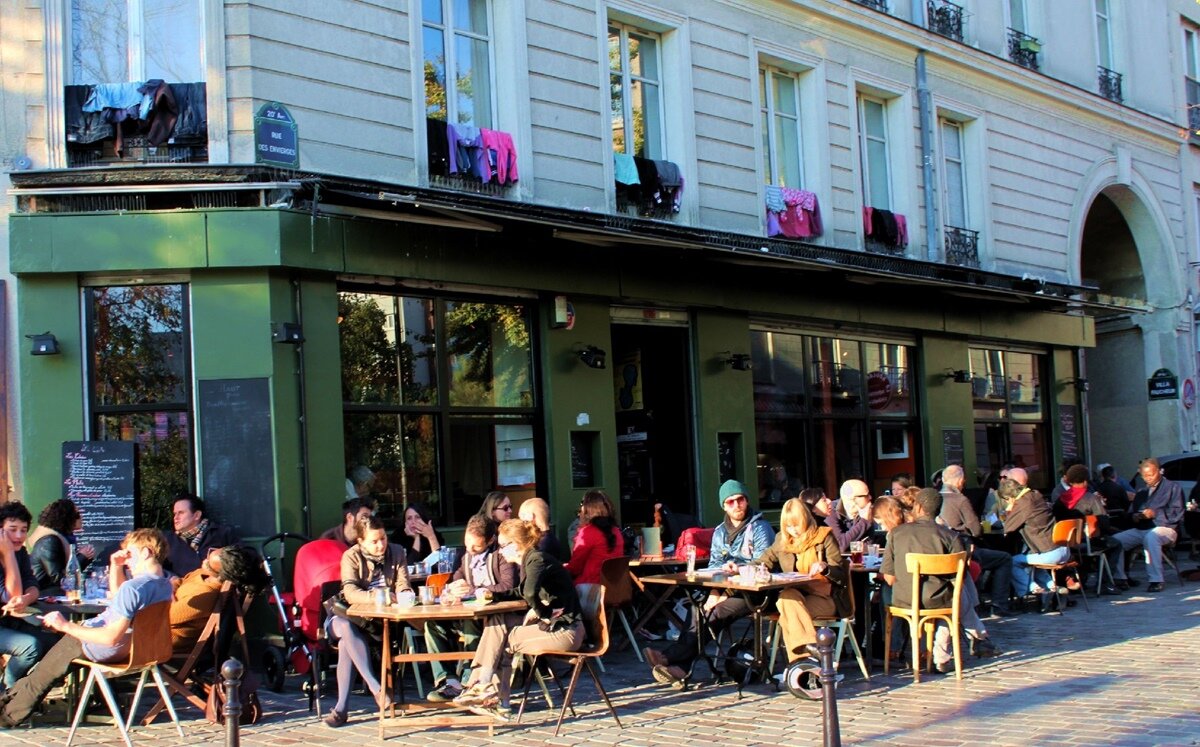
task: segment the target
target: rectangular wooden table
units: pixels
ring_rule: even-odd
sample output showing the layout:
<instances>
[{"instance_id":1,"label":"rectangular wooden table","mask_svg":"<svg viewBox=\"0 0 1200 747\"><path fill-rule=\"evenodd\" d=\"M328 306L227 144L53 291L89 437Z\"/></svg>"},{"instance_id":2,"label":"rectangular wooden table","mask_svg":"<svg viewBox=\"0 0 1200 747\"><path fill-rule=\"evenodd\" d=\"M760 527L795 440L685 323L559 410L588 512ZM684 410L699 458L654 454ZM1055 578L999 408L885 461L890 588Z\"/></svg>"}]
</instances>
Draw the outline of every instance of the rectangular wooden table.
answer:
<instances>
[{"instance_id":1,"label":"rectangular wooden table","mask_svg":"<svg viewBox=\"0 0 1200 747\"><path fill-rule=\"evenodd\" d=\"M753 644L753 660L748 663L746 677L737 682L739 698L751 675L757 673L765 680L769 674L762 625L765 611L775 592L790 588L802 587L815 579L808 577L795 577L791 574L772 574L771 580L742 584L738 575L721 572L700 572L691 576L685 573L677 573L647 576L640 578L643 583L658 584L670 587L732 592L742 597L750 607L754 637ZM709 657L705 652L704 636L697 635L699 655L707 661L714 676L718 676L714 658L723 658L719 651L717 657ZM696 620L707 620L703 607L704 599L689 594Z\"/></svg>"},{"instance_id":2,"label":"rectangular wooden table","mask_svg":"<svg viewBox=\"0 0 1200 747\"><path fill-rule=\"evenodd\" d=\"M380 608L372 604L353 604L348 611L349 615L383 621L381 675L380 679L382 691L390 694L390 674L393 664L439 661L456 661L474 658L473 652L457 651L434 653L410 653L391 654L391 623L406 623L423 628L426 621L482 620L497 614L523 613L529 609L524 601L505 601L486 604L471 603L416 605L405 607L394 605ZM388 697L386 704L380 705L379 736L383 740L385 726L403 724L415 726L487 725L489 737L493 736L495 720L490 717L464 713L431 715L415 715L454 708L453 703L401 703L398 708ZM389 714L394 722L389 724Z\"/></svg>"}]
</instances>

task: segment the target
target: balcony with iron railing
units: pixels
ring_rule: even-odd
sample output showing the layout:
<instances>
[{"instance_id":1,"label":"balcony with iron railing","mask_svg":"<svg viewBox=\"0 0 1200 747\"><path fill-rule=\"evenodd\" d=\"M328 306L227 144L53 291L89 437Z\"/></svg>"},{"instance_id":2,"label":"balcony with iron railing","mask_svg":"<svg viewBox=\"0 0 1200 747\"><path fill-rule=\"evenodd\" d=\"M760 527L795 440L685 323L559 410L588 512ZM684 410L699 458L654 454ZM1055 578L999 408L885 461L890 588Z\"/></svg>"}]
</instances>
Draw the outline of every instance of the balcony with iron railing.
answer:
<instances>
[{"instance_id":1,"label":"balcony with iron railing","mask_svg":"<svg viewBox=\"0 0 1200 747\"><path fill-rule=\"evenodd\" d=\"M1008 28L1008 52L1010 60L1019 65L1035 71L1039 71L1038 55L1041 50L1041 42L1034 37L1015 29Z\"/></svg>"},{"instance_id":2,"label":"balcony with iron railing","mask_svg":"<svg viewBox=\"0 0 1200 747\"><path fill-rule=\"evenodd\" d=\"M928 0L927 5L928 28L933 32L960 42L963 41L963 26L964 8L948 0Z\"/></svg>"},{"instance_id":3,"label":"balcony with iron railing","mask_svg":"<svg viewBox=\"0 0 1200 747\"><path fill-rule=\"evenodd\" d=\"M945 255L947 263L961 266L979 268L978 240L978 232L972 230L946 225L944 229Z\"/></svg>"},{"instance_id":4,"label":"balcony with iron railing","mask_svg":"<svg viewBox=\"0 0 1200 747\"><path fill-rule=\"evenodd\" d=\"M1103 66L1098 66L1098 86L1100 95L1119 104L1123 101L1122 84L1122 74L1118 73Z\"/></svg>"},{"instance_id":5,"label":"balcony with iron railing","mask_svg":"<svg viewBox=\"0 0 1200 747\"><path fill-rule=\"evenodd\" d=\"M1187 103L1187 119L1188 135L1191 143L1200 145L1200 81L1190 78L1185 78Z\"/></svg>"},{"instance_id":6,"label":"balcony with iron railing","mask_svg":"<svg viewBox=\"0 0 1200 747\"><path fill-rule=\"evenodd\" d=\"M888 13L889 11L887 0L854 0L857 4L862 5L877 11L884 13Z\"/></svg>"}]
</instances>

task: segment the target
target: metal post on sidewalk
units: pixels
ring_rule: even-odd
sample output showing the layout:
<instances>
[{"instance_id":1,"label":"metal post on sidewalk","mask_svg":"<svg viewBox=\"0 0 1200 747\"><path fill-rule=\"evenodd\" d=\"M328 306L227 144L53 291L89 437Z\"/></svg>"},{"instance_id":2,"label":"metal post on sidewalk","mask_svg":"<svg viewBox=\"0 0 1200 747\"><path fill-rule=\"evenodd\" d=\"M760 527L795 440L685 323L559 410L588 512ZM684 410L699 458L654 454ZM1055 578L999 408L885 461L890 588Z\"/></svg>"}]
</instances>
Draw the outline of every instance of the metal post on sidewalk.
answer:
<instances>
[{"instance_id":1,"label":"metal post on sidewalk","mask_svg":"<svg viewBox=\"0 0 1200 747\"><path fill-rule=\"evenodd\" d=\"M823 691L822 705L823 709L823 747L841 747L840 728L836 698L836 681L837 673L834 667L833 652L836 635L829 627L821 627L817 633L817 646L820 656L820 679Z\"/></svg>"},{"instance_id":2,"label":"metal post on sidewalk","mask_svg":"<svg viewBox=\"0 0 1200 747\"><path fill-rule=\"evenodd\" d=\"M240 747L240 720L242 709L239 692L242 678L244 674L244 666L237 659L231 658L223 664L220 671L224 681L225 693L226 697L223 712L226 730L225 747Z\"/></svg>"}]
</instances>

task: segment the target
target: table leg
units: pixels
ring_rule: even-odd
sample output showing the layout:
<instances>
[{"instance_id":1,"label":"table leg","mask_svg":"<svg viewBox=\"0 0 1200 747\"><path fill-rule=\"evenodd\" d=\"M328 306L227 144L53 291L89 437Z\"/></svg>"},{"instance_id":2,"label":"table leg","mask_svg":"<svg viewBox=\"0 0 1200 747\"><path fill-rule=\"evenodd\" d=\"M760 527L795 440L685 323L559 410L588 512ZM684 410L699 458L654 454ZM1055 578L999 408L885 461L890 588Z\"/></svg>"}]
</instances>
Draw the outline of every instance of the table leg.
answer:
<instances>
[{"instance_id":1,"label":"table leg","mask_svg":"<svg viewBox=\"0 0 1200 747\"><path fill-rule=\"evenodd\" d=\"M647 590L647 595L651 596L653 602L649 609L634 623L633 630L635 636L650 622L659 610L663 609L670 619L678 625L682 632L686 627L686 623L678 617L671 607L664 607L665 603L671 598L676 587L666 586L660 595L656 598Z\"/></svg>"},{"instance_id":2,"label":"table leg","mask_svg":"<svg viewBox=\"0 0 1200 747\"><path fill-rule=\"evenodd\" d=\"M380 681L381 693L389 693L391 665L390 634L391 623L387 620L383 620L381 666ZM390 701L390 696L381 700L379 707L378 736L381 741L384 736L384 721L386 717L386 703Z\"/></svg>"}]
</instances>

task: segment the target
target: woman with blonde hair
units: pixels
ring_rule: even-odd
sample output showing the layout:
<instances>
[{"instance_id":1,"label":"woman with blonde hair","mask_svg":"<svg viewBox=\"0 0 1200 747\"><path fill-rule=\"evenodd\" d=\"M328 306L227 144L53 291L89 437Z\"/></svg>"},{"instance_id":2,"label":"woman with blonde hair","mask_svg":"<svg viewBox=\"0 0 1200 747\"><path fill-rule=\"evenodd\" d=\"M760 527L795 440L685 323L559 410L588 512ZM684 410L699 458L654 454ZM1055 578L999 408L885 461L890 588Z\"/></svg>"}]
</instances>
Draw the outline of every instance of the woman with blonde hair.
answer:
<instances>
[{"instance_id":1,"label":"woman with blonde hair","mask_svg":"<svg viewBox=\"0 0 1200 747\"><path fill-rule=\"evenodd\" d=\"M585 636L583 615L578 594L570 575L556 559L536 549L542 531L533 523L511 518L501 524L498 532L499 548L502 558L519 566L519 583L510 592L495 592L491 598L500 601L523 599L530 608L523 621L519 615L494 615L488 618L471 666L471 674L465 690L453 700L455 704L500 721L508 721L512 654L534 655L545 651L576 651L583 645Z\"/></svg>"},{"instance_id":2,"label":"woman with blonde hair","mask_svg":"<svg viewBox=\"0 0 1200 747\"><path fill-rule=\"evenodd\" d=\"M813 655L808 646L816 642L816 630L813 617L844 617L849 615L848 580L838 543L831 529L818 523L803 500L791 499L784 504L781 514L781 529L771 547L753 562L768 565L774 571L808 573L814 578L801 586L783 589L776 604L780 617L780 625L790 662Z\"/></svg>"}]
</instances>

